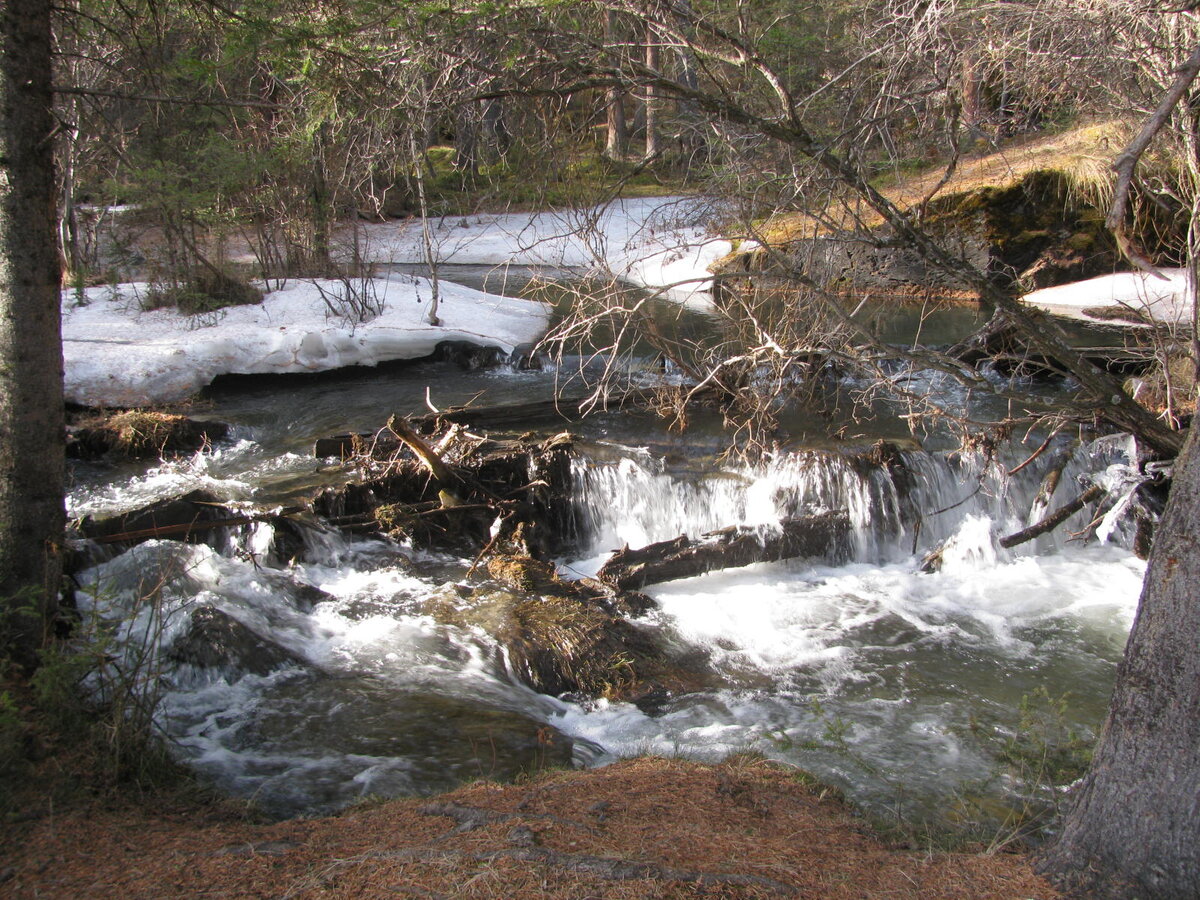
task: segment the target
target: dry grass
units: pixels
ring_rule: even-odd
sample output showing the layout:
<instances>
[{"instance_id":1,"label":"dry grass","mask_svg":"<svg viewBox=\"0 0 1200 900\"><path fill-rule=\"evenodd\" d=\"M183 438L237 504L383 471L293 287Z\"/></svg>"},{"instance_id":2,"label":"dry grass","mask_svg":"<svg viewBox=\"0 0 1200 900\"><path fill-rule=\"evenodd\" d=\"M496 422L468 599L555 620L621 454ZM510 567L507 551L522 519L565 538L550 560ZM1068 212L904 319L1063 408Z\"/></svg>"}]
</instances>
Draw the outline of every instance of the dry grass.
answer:
<instances>
[{"instance_id":1,"label":"dry grass","mask_svg":"<svg viewBox=\"0 0 1200 900\"><path fill-rule=\"evenodd\" d=\"M1060 895L1034 874L1021 855L915 852L886 846L833 797L823 796L785 769L747 757L713 767L678 760L640 758L598 770L552 773L525 784L477 783L439 798L435 810L421 800L400 800L350 811L338 817L261 826L195 808L145 811L129 805L68 811L30 810L25 821L0 833L6 868L0 871L0 894L15 897L159 898L172 897L380 898L385 897L571 898L798 897L824 900L885 898L1053 898Z\"/></svg>"},{"instance_id":2,"label":"dry grass","mask_svg":"<svg viewBox=\"0 0 1200 900\"><path fill-rule=\"evenodd\" d=\"M1063 173L1080 196L1098 206L1107 205L1115 178L1111 168L1112 162L1134 133L1128 124L1117 121L1108 121L1075 127L1060 134L1022 140L985 154L961 159L947 183L938 191L939 195L962 193L983 188L1002 188L1012 186L1031 173L1039 171L1055 171ZM889 198L903 207L918 203L934 189L945 175L945 167L936 167L906 178L892 176L880 185Z\"/></svg>"},{"instance_id":3,"label":"dry grass","mask_svg":"<svg viewBox=\"0 0 1200 900\"><path fill-rule=\"evenodd\" d=\"M1112 162L1134 133L1129 125L1118 120L1077 126L1060 134L1019 140L993 151L961 158L948 178L946 165L933 166L914 173L906 173L899 168L876 179L876 187L903 210L933 197L946 197L986 188L1002 189L1014 185L1033 172L1054 171L1062 173L1078 198L1103 209L1109 202L1115 178L1111 168ZM771 243L782 244L827 233L830 221L875 228L883 221L873 210L857 208L839 213L825 211L820 219L800 212L773 217L762 229L762 237Z\"/></svg>"}]
</instances>

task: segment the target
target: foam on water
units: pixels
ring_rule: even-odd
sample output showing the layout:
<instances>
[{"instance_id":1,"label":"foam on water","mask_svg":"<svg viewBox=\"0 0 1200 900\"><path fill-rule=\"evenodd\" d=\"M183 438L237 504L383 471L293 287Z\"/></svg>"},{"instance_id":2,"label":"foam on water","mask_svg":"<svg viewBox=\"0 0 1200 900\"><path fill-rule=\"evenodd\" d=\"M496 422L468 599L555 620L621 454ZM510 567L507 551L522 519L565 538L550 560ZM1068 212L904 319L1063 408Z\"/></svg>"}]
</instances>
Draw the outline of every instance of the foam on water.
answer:
<instances>
[{"instance_id":1,"label":"foam on water","mask_svg":"<svg viewBox=\"0 0 1200 900\"><path fill-rule=\"evenodd\" d=\"M319 468L319 461L292 452L268 457L255 441L243 438L231 445L214 448L183 457L162 461L126 478L111 480L107 475L102 482L83 483L73 488L67 495L68 514L73 517L88 515L99 517L120 514L166 498L178 496L194 490L204 490L230 501L250 501L278 482L313 473Z\"/></svg>"},{"instance_id":2,"label":"foam on water","mask_svg":"<svg viewBox=\"0 0 1200 900\"><path fill-rule=\"evenodd\" d=\"M169 647L185 631L192 610L211 605L287 652L295 663L268 675L180 666L166 671L163 723L188 761L221 785L283 814L336 808L365 793L416 793L450 786L458 778L485 774L487 753L518 767L535 758L537 725L551 725L578 741L576 758L593 762L635 752L683 753L710 758L750 746L840 782L860 801L887 804L897 781L927 797L943 796L959 781L987 776L997 759L989 738L1009 727L1023 696L1042 687L1083 697L1072 707L1073 725L1085 730L1097 724L1136 602L1144 566L1120 545L1126 529L1115 512L1092 545L1067 544L1059 533L1007 551L995 539L1027 524L1050 455L1008 480L1000 465L977 457L905 452L889 466L814 450L783 455L760 468L736 468L703 477L674 473L648 454L631 450L612 463L577 466L577 493L593 540L567 568L595 568L610 550L738 524L771 529L782 517L845 509L853 525L847 564L800 560L725 571L650 588L659 605L641 624L707 656L723 688L676 698L652 710L606 701L574 703L538 695L509 677L500 648L481 631L438 624L427 612L431 595L452 596L403 546L306 528L304 561L282 568L262 567L274 535L261 523L242 536L237 557L202 546L153 540L85 573L84 611L116 621L131 644ZM1128 494L1128 446L1109 442L1078 451L1063 471L1060 498L1089 471ZM134 480L131 492L158 490L155 479L224 476L219 462L187 462ZM242 448L242 471L299 465L289 459L271 463ZM941 571L919 572L922 552L941 546ZM1066 529L1088 524L1082 513Z\"/></svg>"}]
</instances>

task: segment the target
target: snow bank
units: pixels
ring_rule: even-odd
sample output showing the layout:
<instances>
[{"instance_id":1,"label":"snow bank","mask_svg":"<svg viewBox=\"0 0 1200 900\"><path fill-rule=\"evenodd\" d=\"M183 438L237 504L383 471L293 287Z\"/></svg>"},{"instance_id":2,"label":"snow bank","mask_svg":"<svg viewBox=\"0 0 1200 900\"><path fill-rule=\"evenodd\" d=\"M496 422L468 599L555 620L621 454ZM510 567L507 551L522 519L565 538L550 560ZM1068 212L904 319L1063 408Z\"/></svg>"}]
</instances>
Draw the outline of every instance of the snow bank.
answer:
<instances>
[{"instance_id":1,"label":"snow bank","mask_svg":"<svg viewBox=\"0 0 1200 900\"><path fill-rule=\"evenodd\" d=\"M1089 314L1088 310L1097 309L1123 310L1131 314L1130 320L1137 316L1168 324L1188 323L1191 319L1194 300L1188 288L1186 271L1182 269L1161 269L1162 278L1142 272L1117 273L1088 280L1034 291L1023 298L1024 302L1056 314L1091 321L1113 321L1112 317Z\"/></svg>"},{"instance_id":2,"label":"snow bank","mask_svg":"<svg viewBox=\"0 0 1200 900\"><path fill-rule=\"evenodd\" d=\"M148 288L143 283L88 289L84 306L70 290L62 295L67 400L86 405L132 406L171 402L189 397L221 374L252 374L320 371L429 355L441 341L458 340L509 350L537 341L548 325L549 309L541 304L486 294L441 280L441 328L424 323L432 288L428 279L394 276L370 280L369 286L385 303L384 314L357 326L330 312L318 287L340 299L341 282L290 281L285 289L268 295L261 306L231 307L210 316L184 317L171 310L141 311L139 300ZM436 259L453 264L550 266L610 274L635 285L664 290L673 300L704 302L712 279L706 267L733 249L729 241L714 239L702 224L710 212L705 202L691 197L620 200L595 209L430 219L429 223ZM420 219L360 226L358 246L368 262L424 264L425 248Z\"/></svg>"},{"instance_id":3,"label":"snow bank","mask_svg":"<svg viewBox=\"0 0 1200 900\"><path fill-rule=\"evenodd\" d=\"M321 290L338 302L344 295L344 284L336 281L292 281L266 296L262 304L227 308L212 314L189 317L170 309L141 311L139 300L147 292L145 283L87 289L85 305L79 305L75 291L63 291L63 338L67 401L92 406L136 406L185 400L221 374L271 374L320 371L428 356L441 341L464 341L509 351L536 341L547 327L550 311L544 304L492 295L442 281L440 286L439 328L425 322L432 291L429 280L402 275L357 282L383 304L383 313L364 323L354 323L330 310Z\"/></svg>"},{"instance_id":4,"label":"snow bank","mask_svg":"<svg viewBox=\"0 0 1200 900\"><path fill-rule=\"evenodd\" d=\"M734 249L730 241L714 238L704 223L712 211L709 200L676 197L619 200L591 209L512 214L493 214L429 219L431 241L436 260L451 264L551 266L573 268L609 274L633 284L654 289L678 285L671 293L674 299L687 300L712 286L708 266ZM372 262L418 264L426 262L421 219L362 226L367 258Z\"/></svg>"}]
</instances>

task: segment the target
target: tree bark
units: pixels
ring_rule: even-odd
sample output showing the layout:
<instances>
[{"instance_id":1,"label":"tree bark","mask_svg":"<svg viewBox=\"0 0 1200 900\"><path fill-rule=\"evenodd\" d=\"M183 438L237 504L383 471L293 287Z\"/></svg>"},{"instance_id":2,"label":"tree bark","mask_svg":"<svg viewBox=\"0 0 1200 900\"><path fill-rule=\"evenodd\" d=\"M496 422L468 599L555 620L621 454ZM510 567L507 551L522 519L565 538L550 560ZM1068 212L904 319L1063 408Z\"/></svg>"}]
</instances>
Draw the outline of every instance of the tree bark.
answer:
<instances>
[{"instance_id":1,"label":"tree bark","mask_svg":"<svg viewBox=\"0 0 1200 900\"><path fill-rule=\"evenodd\" d=\"M1200 628L1200 544L1200 453L1197 429L1193 428L1176 466L1171 493L1150 558L1136 619L1118 672L1115 690L1090 770L1075 797L1058 839L1044 852L1043 867L1060 876L1072 887L1095 897L1151 897L1168 900L1200 897L1200 653L1196 650Z\"/></svg>"},{"instance_id":2,"label":"tree bark","mask_svg":"<svg viewBox=\"0 0 1200 900\"><path fill-rule=\"evenodd\" d=\"M56 228L53 150L51 4L44 0L5 3L0 10L4 48L0 58L0 385L0 605L26 605L33 600L41 616L22 618L13 650L17 659L31 664L44 624L58 603L65 515L63 496L65 437L60 309L60 271Z\"/></svg>"}]
</instances>

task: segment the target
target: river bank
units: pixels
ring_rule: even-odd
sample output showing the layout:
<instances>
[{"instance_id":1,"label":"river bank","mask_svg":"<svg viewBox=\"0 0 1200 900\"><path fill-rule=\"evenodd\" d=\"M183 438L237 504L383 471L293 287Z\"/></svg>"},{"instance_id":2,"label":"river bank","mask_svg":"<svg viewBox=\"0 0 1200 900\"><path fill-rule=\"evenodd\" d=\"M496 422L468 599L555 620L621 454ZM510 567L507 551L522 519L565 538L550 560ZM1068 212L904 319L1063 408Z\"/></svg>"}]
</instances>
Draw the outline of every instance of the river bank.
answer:
<instances>
[{"instance_id":1,"label":"river bank","mask_svg":"<svg viewBox=\"0 0 1200 900\"><path fill-rule=\"evenodd\" d=\"M0 873L0 893L16 898L315 897L654 898L713 896L732 898L791 897L866 900L870 898L1054 898L1060 896L1032 871L1028 857L1003 851L942 853L888 843L871 832L832 792L811 784L800 772L749 756L735 756L715 766L664 758L631 759L597 770L546 773L526 782L505 785L481 781L437 797L364 804L333 817L256 826L224 810L171 805L139 807L131 800L64 810L32 809L23 821L0 831L6 862Z\"/></svg>"}]
</instances>

